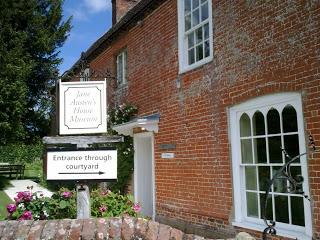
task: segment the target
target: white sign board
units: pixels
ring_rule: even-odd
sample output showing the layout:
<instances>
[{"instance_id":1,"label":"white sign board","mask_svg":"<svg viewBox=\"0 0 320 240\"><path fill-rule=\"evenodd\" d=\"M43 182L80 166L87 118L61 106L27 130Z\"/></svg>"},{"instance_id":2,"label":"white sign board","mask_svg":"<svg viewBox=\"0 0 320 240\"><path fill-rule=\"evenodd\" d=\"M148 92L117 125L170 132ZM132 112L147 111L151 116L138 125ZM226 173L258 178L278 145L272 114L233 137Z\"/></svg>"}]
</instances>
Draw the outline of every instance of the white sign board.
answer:
<instances>
[{"instance_id":1,"label":"white sign board","mask_svg":"<svg viewBox=\"0 0 320 240\"><path fill-rule=\"evenodd\" d=\"M108 180L117 179L117 150L90 150L86 151L47 151L47 180Z\"/></svg>"},{"instance_id":2,"label":"white sign board","mask_svg":"<svg viewBox=\"0 0 320 240\"><path fill-rule=\"evenodd\" d=\"M59 131L60 135L95 133L103 133L107 132L106 111L106 81L69 82L60 82L59 89L60 100L59 108L60 106Z\"/></svg>"},{"instance_id":3,"label":"white sign board","mask_svg":"<svg viewBox=\"0 0 320 240\"><path fill-rule=\"evenodd\" d=\"M174 153L161 153L161 158L166 159L170 159L174 158Z\"/></svg>"}]
</instances>

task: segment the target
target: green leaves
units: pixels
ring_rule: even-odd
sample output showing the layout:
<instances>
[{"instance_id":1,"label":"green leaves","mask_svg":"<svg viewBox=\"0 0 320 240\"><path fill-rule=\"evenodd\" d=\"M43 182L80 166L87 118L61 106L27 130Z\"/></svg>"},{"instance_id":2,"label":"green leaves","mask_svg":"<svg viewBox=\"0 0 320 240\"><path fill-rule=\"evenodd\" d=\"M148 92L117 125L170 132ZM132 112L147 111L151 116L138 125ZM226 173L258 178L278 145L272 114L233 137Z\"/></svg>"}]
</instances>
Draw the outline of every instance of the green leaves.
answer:
<instances>
[{"instance_id":1,"label":"green leaves","mask_svg":"<svg viewBox=\"0 0 320 240\"><path fill-rule=\"evenodd\" d=\"M129 136L124 136L124 142L115 144L118 151L118 175L117 182L109 184L113 191L119 191L123 193L126 192L126 189L131 177L133 170L133 153L134 155L133 146L133 138ZM127 122L131 120L136 116L138 112L138 108L130 104L122 104L109 111L108 126L111 126ZM118 135L116 132L111 129L108 129L109 134Z\"/></svg>"},{"instance_id":2,"label":"green leaves","mask_svg":"<svg viewBox=\"0 0 320 240\"><path fill-rule=\"evenodd\" d=\"M13 1L2 1L0 11L0 107L1 111L0 116L0 145L17 142L32 142L48 133L50 125L50 115L53 110L50 93L57 77L57 67L61 59L58 58L58 48L62 46L71 28L71 17L66 22L62 22L62 0L15 0Z\"/></svg>"}]
</instances>

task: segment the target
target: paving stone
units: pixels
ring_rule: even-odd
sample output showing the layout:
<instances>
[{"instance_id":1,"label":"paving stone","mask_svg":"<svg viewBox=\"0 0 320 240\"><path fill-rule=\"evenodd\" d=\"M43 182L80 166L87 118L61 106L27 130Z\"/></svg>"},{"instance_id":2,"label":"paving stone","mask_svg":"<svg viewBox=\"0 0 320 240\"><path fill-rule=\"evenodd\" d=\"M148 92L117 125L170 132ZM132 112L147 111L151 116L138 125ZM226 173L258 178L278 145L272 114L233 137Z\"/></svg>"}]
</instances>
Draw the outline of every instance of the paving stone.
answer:
<instances>
[{"instance_id":1,"label":"paving stone","mask_svg":"<svg viewBox=\"0 0 320 240\"><path fill-rule=\"evenodd\" d=\"M205 240L205 238L197 235L194 235L193 238L195 240Z\"/></svg>"},{"instance_id":2,"label":"paving stone","mask_svg":"<svg viewBox=\"0 0 320 240\"><path fill-rule=\"evenodd\" d=\"M96 219L84 219L83 221L83 225L81 237L82 240L90 240L95 238L96 234Z\"/></svg>"},{"instance_id":3,"label":"paving stone","mask_svg":"<svg viewBox=\"0 0 320 240\"><path fill-rule=\"evenodd\" d=\"M149 221L143 218L138 218L136 222L135 229L135 234L133 234L137 237L145 237L146 235L146 234L148 227L148 223Z\"/></svg>"},{"instance_id":4,"label":"paving stone","mask_svg":"<svg viewBox=\"0 0 320 240\"><path fill-rule=\"evenodd\" d=\"M2 235L1 240L10 240L15 238L15 236L14 235L18 227L19 223L18 221L8 220L10 221L7 221L5 226L2 232Z\"/></svg>"},{"instance_id":5,"label":"paving stone","mask_svg":"<svg viewBox=\"0 0 320 240\"><path fill-rule=\"evenodd\" d=\"M158 236L159 228L159 224L158 222L150 221L149 220L148 227L146 234L146 238L144 239L151 240L157 240Z\"/></svg>"},{"instance_id":6,"label":"paving stone","mask_svg":"<svg viewBox=\"0 0 320 240\"><path fill-rule=\"evenodd\" d=\"M40 239L42 231L44 227L47 222L46 220L36 220L38 221L34 221L30 228L28 236L28 240L33 240Z\"/></svg>"},{"instance_id":7,"label":"paving stone","mask_svg":"<svg viewBox=\"0 0 320 240\"><path fill-rule=\"evenodd\" d=\"M17 229L15 233L15 239L19 240L23 240L27 239L27 237L33 222L32 220L26 220L24 221L20 221ZM1 237L1 233L0 235Z\"/></svg>"},{"instance_id":8,"label":"paving stone","mask_svg":"<svg viewBox=\"0 0 320 240\"><path fill-rule=\"evenodd\" d=\"M100 218L96 220L96 239L98 240L102 240L109 239L109 220L102 218Z\"/></svg>"},{"instance_id":9,"label":"paving stone","mask_svg":"<svg viewBox=\"0 0 320 240\"><path fill-rule=\"evenodd\" d=\"M160 224L159 226L159 230L157 239L159 240L168 239L170 238L171 227L167 226L169 225Z\"/></svg>"},{"instance_id":10,"label":"paving stone","mask_svg":"<svg viewBox=\"0 0 320 240\"><path fill-rule=\"evenodd\" d=\"M183 238L184 233L180 230L173 228L171 230L170 236L170 240L182 240Z\"/></svg>"},{"instance_id":11,"label":"paving stone","mask_svg":"<svg viewBox=\"0 0 320 240\"><path fill-rule=\"evenodd\" d=\"M70 229L71 227L71 219L62 219L64 220L60 220L58 224L56 233L55 238L55 240L64 240L68 238Z\"/></svg>"},{"instance_id":12,"label":"paving stone","mask_svg":"<svg viewBox=\"0 0 320 240\"><path fill-rule=\"evenodd\" d=\"M128 216L124 217L123 217L122 221L121 234L121 238L124 240L129 240L134 236L135 224L135 219L131 217L126 217Z\"/></svg>"},{"instance_id":13,"label":"paving stone","mask_svg":"<svg viewBox=\"0 0 320 240\"><path fill-rule=\"evenodd\" d=\"M2 236L2 233L7 223L7 221L0 221L0 236Z\"/></svg>"},{"instance_id":14,"label":"paving stone","mask_svg":"<svg viewBox=\"0 0 320 240\"><path fill-rule=\"evenodd\" d=\"M78 220L73 219L72 221L71 219L71 222L69 234L68 239L73 240L77 240L81 239L82 224L83 220L81 219L76 219Z\"/></svg>"},{"instance_id":15,"label":"paving stone","mask_svg":"<svg viewBox=\"0 0 320 240\"><path fill-rule=\"evenodd\" d=\"M121 231L122 219L120 218L110 218L110 222L109 237L112 239L121 239Z\"/></svg>"},{"instance_id":16,"label":"paving stone","mask_svg":"<svg viewBox=\"0 0 320 240\"><path fill-rule=\"evenodd\" d=\"M44 227L41 235L41 239L45 239L47 240L51 239L55 239L55 237L59 222L59 220L51 220L47 222Z\"/></svg>"}]
</instances>

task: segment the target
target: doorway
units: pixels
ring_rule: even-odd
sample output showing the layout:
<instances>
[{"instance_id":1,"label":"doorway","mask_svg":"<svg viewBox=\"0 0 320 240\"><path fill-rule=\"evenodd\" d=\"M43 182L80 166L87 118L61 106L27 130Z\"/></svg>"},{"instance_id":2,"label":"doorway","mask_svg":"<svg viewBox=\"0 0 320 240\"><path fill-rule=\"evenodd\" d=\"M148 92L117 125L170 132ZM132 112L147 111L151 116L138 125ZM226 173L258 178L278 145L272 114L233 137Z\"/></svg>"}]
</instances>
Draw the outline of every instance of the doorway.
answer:
<instances>
[{"instance_id":1,"label":"doorway","mask_svg":"<svg viewBox=\"0 0 320 240\"><path fill-rule=\"evenodd\" d=\"M135 201L141 203L141 214L145 216L152 217L153 220L155 216L155 195L154 162L154 137L152 132L146 132L144 133L134 134L134 151L135 149L134 158L134 193Z\"/></svg>"}]
</instances>

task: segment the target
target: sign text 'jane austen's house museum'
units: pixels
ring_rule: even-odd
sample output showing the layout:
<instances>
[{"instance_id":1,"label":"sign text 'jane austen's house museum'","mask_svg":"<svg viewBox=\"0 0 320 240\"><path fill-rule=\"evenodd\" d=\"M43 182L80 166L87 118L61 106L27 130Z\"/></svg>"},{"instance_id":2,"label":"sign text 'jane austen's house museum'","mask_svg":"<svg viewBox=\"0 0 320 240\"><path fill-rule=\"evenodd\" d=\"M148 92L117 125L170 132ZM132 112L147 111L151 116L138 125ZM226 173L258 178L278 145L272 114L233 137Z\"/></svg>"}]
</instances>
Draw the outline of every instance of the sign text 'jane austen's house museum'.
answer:
<instances>
[{"instance_id":1,"label":"sign text 'jane austen's house museum'","mask_svg":"<svg viewBox=\"0 0 320 240\"><path fill-rule=\"evenodd\" d=\"M82 80L94 80L89 77L91 72L109 72L113 77L107 84L108 107L129 103L138 107L138 117L130 122L112 127L120 134L133 136L135 152L134 163L133 190L135 197L142 205L142 213L164 223L201 235L211 236L246 231L258 237L274 220L277 238L320 239L320 153L316 151L320 146L320 2L312 0L237 1L186 0L113 0L113 26L87 50L69 72L88 74ZM79 64L85 59L87 65L85 69ZM269 196L265 202L266 190Z\"/></svg>"}]
</instances>

